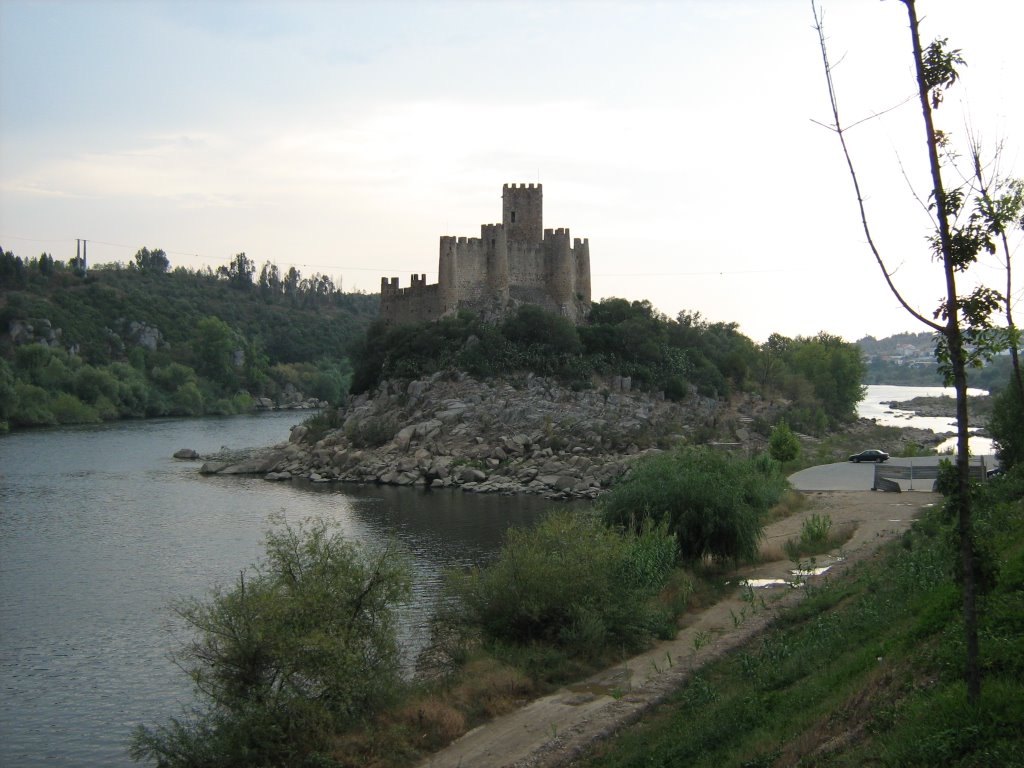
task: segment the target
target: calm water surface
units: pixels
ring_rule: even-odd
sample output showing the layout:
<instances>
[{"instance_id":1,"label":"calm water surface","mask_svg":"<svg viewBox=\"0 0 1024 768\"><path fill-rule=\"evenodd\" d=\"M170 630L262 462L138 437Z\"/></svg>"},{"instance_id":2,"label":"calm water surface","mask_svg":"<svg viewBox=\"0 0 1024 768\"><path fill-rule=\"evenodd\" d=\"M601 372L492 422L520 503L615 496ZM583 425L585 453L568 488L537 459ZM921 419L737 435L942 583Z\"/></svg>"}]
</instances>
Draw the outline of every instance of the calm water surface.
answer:
<instances>
[{"instance_id":1,"label":"calm water surface","mask_svg":"<svg viewBox=\"0 0 1024 768\"><path fill-rule=\"evenodd\" d=\"M196 463L172 460L173 451L187 446L207 455L219 449L270 445L283 440L301 415L283 413L258 416L153 421L20 433L0 437L0 766L59 766L132 765L124 748L135 724L164 722L192 699L187 678L167 658L187 636L167 607L173 598L205 595L213 584L229 585L240 571L259 557L269 515L281 511L293 522L315 514L337 519L348 536L371 545L395 537L411 554L415 571L414 603L405 610L405 641L410 659L422 641L443 568L482 562L495 552L508 525L531 525L548 506L541 499L416 491L405 489L264 482L260 479L198 476Z\"/></svg>"},{"instance_id":2,"label":"calm water surface","mask_svg":"<svg viewBox=\"0 0 1024 768\"><path fill-rule=\"evenodd\" d=\"M873 418L885 426L910 427L928 429L939 434L950 432L955 433L957 429L955 417L926 417L916 416L913 412L894 409L885 403L895 401L906 401L918 397L936 397L943 396L955 398L955 390L950 387L932 387L881 385L867 385L865 397L858 406L858 416L865 418ZM971 452L975 455L987 455L995 452L991 439L982 437L970 437L969 442ZM951 437L938 446L939 451L955 451L956 437ZM968 395L987 395L987 390L968 388Z\"/></svg>"}]
</instances>

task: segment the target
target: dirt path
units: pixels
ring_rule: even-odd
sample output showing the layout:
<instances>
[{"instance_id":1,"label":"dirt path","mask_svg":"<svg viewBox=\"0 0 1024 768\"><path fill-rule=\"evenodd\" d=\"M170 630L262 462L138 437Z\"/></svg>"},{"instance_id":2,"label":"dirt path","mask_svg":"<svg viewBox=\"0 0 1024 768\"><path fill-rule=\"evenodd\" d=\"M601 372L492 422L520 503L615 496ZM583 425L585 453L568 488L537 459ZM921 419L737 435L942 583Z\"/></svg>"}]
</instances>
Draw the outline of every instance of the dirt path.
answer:
<instances>
[{"instance_id":1,"label":"dirt path","mask_svg":"<svg viewBox=\"0 0 1024 768\"><path fill-rule=\"evenodd\" d=\"M662 642L649 651L576 684L570 685L471 731L423 763L421 768L494 768L506 766L551 768L567 764L594 743L634 721L682 685L696 669L746 641L767 627L780 608L799 600L804 591L787 585L752 590L739 586L743 580L793 581L791 560L781 559L741 570L732 580L737 587L726 599L690 617L690 623L671 641ZM939 494L922 492L894 494L860 491L811 493L807 511L767 527L763 551L780 553L784 540L798 535L804 519L814 513L830 515L834 526L852 525L853 537L838 551L816 558L815 565L828 568L826 576L840 575L906 529L923 506L940 502ZM806 579L826 578L820 574Z\"/></svg>"}]
</instances>

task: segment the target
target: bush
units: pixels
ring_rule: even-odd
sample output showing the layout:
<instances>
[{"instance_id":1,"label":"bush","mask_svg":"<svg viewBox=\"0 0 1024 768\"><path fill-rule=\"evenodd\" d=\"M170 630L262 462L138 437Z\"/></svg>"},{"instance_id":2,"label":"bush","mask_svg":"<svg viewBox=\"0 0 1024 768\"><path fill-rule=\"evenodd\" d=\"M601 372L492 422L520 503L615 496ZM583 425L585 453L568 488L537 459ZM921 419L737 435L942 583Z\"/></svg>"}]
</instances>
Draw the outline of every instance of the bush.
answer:
<instances>
[{"instance_id":1,"label":"bush","mask_svg":"<svg viewBox=\"0 0 1024 768\"><path fill-rule=\"evenodd\" d=\"M656 597L667 582L675 561L675 541L663 528L645 527L638 533L618 533L604 526L596 516L582 512L558 511L531 530L513 529L494 564L465 574L450 574L445 589L454 600L459 623L477 630L491 643L533 648L538 659L546 655L538 647L549 647L575 658L595 661L611 651L640 648L654 636L674 630L674 617L657 602Z\"/></svg>"},{"instance_id":2,"label":"bush","mask_svg":"<svg viewBox=\"0 0 1024 768\"><path fill-rule=\"evenodd\" d=\"M51 409L50 395L41 387L19 381L14 384L13 391L14 406L10 408L8 416L12 426L31 426L52 425L56 424L57 420Z\"/></svg>"},{"instance_id":3,"label":"bush","mask_svg":"<svg viewBox=\"0 0 1024 768\"><path fill-rule=\"evenodd\" d=\"M68 393L59 393L53 398L50 409L59 424L80 424L97 423L101 420L96 410L83 402L73 395Z\"/></svg>"},{"instance_id":4,"label":"bush","mask_svg":"<svg viewBox=\"0 0 1024 768\"><path fill-rule=\"evenodd\" d=\"M603 504L604 520L613 525L634 528L648 517L665 525L677 537L680 557L684 563L696 563L708 556L718 560L755 558L763 531L763 517L782 495L787 485L776 463L767 457L747 461L706 448L685 447L670 453L662 454L639 461L626 480L614 488Z\"/></svg>"},{"instance_id":5,"label":"bush","mask_svg":"<svg viewBox=\"0 0 1024 768\"><path fill-rule=\"evenodd\" d=\"M800 454L800 443L784 419L781 420L773 427L769 441L769 451L772 458L783 463L794 461Z\"/></svg>"},{"instance_id":6,"label":"bush","mask_svg":"<svg viewBox=\"0 0 1024 768\"><path fill-rule=\"evenodd\" d=\"M998 459L1003 467L1009 469L1015 465L1024 463L1024 404L1014 383L1010 382L996 397L988 424L988 428L996 444Z\"/></svg>"},{"instance_id":7,"label":"bush","mask_svg":"<svg viewBox=\"0 0 1024 768\"><path fill-rule=\"evenodd\" d=\"M292 528L278 519L276 528L267 533L264 559L241 576L232 589L215 591L210 602L191 600L180 603L175 610L196 633L196 639L178 653L176 661L194 679L198 695L207 701L206 708L152 729L140 726L133 738L131 753L135 760L147 759L161 766L260 766L301 764L326 747L329 736L347 729L387 701L399 682L399 653L395 625L395 607L409 596L409 569L390 547L373 554L344 539L332 524L318 519Z\"/></svg>"}]
</instances>

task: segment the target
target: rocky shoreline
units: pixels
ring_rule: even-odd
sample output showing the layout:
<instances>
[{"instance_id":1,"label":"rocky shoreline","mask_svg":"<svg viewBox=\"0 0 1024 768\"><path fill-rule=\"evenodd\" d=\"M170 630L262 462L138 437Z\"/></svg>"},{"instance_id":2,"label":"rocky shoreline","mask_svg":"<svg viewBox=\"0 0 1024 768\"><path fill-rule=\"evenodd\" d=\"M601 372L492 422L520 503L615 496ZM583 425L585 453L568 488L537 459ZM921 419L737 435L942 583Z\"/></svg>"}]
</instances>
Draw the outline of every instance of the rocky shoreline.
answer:
<instances>
[{"instance_id":1,"label":"rocky shoreline","mask_svg":"<svg viewBox=\"0 0 1024 768\"><path fill-rule=\"evenodd\" d=\"M358 396L336 412L321 411L321 418L293 427L287 441L270 448L207 456L183 455L178 458L203 459L202 474L257 475L271 481L336 482L434 488L458 488L471 493L540 494L552 499L597 498L622 478L637 458L670 448L681 442L716 445L750 457L767 449L767 425L774 424L790 403L745 393L727 401L701 396L692 390L681 402L671 402L660 395L633 390L630 379L617 376L589 390L577 391L548 378L527 374L514 379L480 381L466 374L447 371L412 381L383 381L375 392ZM946 437L926 429L900 428L898 439L887 436L886 449L897 453L913 444L933 448ZM852 435L871 436L878 427L874 421L862 419L843 430ZM817 439L801 436L805 443L817 443Z\"/></svg>"},{"instance_id":2,"label":"rocky shoreline","mask_svg":"<svg viewBox=\"0 0 1024 768\"><path fill-rule=\"evenodd\" d=\"M374 393L361 395L337 412L333 428L314 435L307 424L293 427L288 442L239 461L229 457L204 463L200 471L206 474L256 474L272 481L351 482L434 488L460 487L463 491L510 494L531 493L556 498L594 498L611 487L637 458L668 448L685 439L723 443L748 455L764 449L767 439L752 428L754 421L771 424L787 403L746 395L726 403L691 392L682 402L670 402L661 395L634 391L628 378L616 377L593 389L576 391L547 378L527 374L517 379L481 381L462 373L444 372L410 382L384 381Z\"/></svg>"}]
</instances>

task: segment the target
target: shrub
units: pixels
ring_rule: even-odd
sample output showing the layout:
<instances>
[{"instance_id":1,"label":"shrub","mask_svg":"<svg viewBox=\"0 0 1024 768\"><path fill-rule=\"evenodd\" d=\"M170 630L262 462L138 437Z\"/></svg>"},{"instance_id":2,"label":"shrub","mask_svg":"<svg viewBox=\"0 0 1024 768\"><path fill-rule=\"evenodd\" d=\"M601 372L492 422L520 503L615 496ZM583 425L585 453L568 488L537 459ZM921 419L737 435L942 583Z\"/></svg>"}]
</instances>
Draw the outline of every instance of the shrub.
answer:
<instances>
[{"instance_id":1,"label":"shrub","mask_svg":"<svg viewBox=\"0 0 1024 768\"><path fill-rule=\"evenodd\" d=\"M718 560L755 558L763 531L763 516L779 499L786 487L786 482L779 471L777 463L766 457L750 460L739 459L707 448L684 447L675 451L647 458L637 463L628 478L613 489L604 502L603 513L608 524L634 528L647 517L666 525L678 540L679 555L684 563L695 563L708 556Z\"/></svg>"},{"instance_id":2,"label":"shrub","mask_svg":"<svg viewBox=\"0 0 1024 768\"><path fill-rule=\"evenodd\" d=\"M53 398L50 409L59 424L86 424L99 422L100 418L95 409L83 403L74 395L67 393L59 393Z\"/></svg>"},{"instance_id":3,"label":"shrub","mask_svg":"<svg viewBox=\"0 0 1024 768\"><path fill-rule=\"evenodd\" d=\"M772 458L783 463L795 460L800 454L800 443L784 419L780 420L772 429L769 441L769 452Z\"/></svg>"},{"instance_id":4,"label":"shrub","mask_svg":"<svg viewBox=\"0 0 1024 768\"><path fill-rule=\"evenodd\" d=\"M611 650L641 648L652 636L664 633L676 618L660 607L655 598L667 581L675 561L675 540L663 529L647 525L638 533L619 533L606 527L592 514L559 510L532 530L512 529L495 563L465 574L450 574L446 587L462 623L477 630L492 643L534 648L547 646L575 658L597 660Z\"/></svg>"},{"instance_id":5,"label":"shrub","mask_svg":"<svg viewBox=\"0 0 1024 768\"><path fill-rule=\"evenodd\" d=\"M1007 469L1015 465L1024 463L1024 404L1014 383L1011 382L996 396L988 426L997 447L997 455L1002 466Z\"/></svg>"},{"instance_id":6,"label":"shrub","mask_svg":"<svg viewBox=\"0 0 1024 768\"><path fill-rule=\"evenodd\" d=\"M178 604L176 611L196 633L196 639L178 652L177 661L195 682L198 695L207 701L205 708L152 730L141 725L134 735L131 750L134 760L148 759L161 766L260 766L301 764L327 746L328 736L345 730L386 702L399 682L399 651L395 627L395 607L409 596L408 568L391 547L373 554L344 539L331 523L316 519L293 528L278 519L278 525L266 535L264 559L241 575L232 589L215 591L209 603L191 599Z\"/></svg>"},{"instance_id":7,"label":"shrub","mask_svg":"<svg viewBox=\"0 0 1024 768\"><path fill-rule=\"evenodd\" d=\"M29 426L52 425L57 424L57 419L51 409L51 399L48 393L41 387L18 381L13 386L14 404L8 415L10 423L15 426Z\"/></svg>"},{"instance_id":8,"label":"shrub","mask_svg":"<svg viewBox=\"0 0 1024 768\"><path fill-rule=\"evenodd\" d=\"M180 385L171 397L171 414L177 416L192 416L201 415L204 411L204 398L196 383L191 381Z\"/></svg>"},{"instance_id":9,"label":"shrub","mask_svg":"<svg viewBox=\"0 0 1024 768\"><path fill-rule=\"evenodd\" d=\"M369 448L378 447L390 441L395 435L399 428L399 422L394 416L388 415L371 416L358 421L351 421L345 425L345 434L354 448Z\"/></svg>"},{"instance_id":10,"label":"shrub","mask_svg":"<svg viewBox=\"0 0 1024 768\"><path fill-rule=\"evenodd\" d=\"M302 441L313 445L324 437L327 433L340 428L343 424L341 411L336 408L326 408L312 415L302 422L308 430Z\"/></svg>"}]
</instances>

